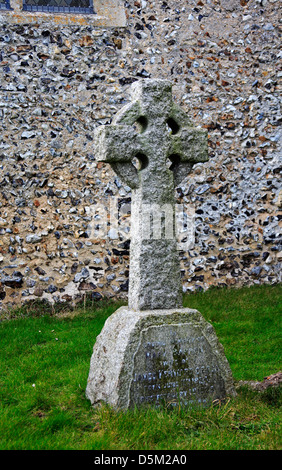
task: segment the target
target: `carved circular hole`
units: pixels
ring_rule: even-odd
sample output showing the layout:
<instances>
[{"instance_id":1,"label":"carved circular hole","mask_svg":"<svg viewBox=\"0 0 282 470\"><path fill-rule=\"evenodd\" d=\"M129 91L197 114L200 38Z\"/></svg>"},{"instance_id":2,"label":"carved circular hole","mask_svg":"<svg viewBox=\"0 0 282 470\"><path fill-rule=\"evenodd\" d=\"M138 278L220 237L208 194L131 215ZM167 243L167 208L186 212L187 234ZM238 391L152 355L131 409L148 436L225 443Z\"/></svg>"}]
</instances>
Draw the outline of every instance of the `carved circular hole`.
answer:
<instances>
[{"instance_id":1,"label":"carved circular hole","mask_svg":"<svg viewBox=\"0 0 282 470\"><path fill-rule=\"evenodd\" d=\"M132 158L132 163L135 168L139 171L143 170L144 169L148 166L148 158L145 154L141 153L137 153L133 159Z\"/></svg>"},{"instance_id":2,"label":"carved circular hole","mask_svg":"<svg viewBox=\"0 0 282 470\"><path fill-rule=\"evenodd\" d=\"M148 119L144 116L140 116L136 121L135 123L137 131L140 133L144 133L147 128L148 124Z\"/></svg>"},{"instance_id":3,"label":"carved circular hole","mask_svg":"<svg viewBox=\"0 0 282 470\"><path fill-rule=\"evenodd\" d=\"M179 124L172 118L169 118L166 123L169 131L174 135L178 133L180 129L180 128Z\"/></svg>"},{"instance_id":4,"label":"carved circular hole","mask_svg":"<svg viewBox=\"0 0 282 470\"><path fill-rule=\"evenodd\" d=\"M178 165L180 163L181 159L180 155L176 154L171 154L167 159L166 164L169 169L169 170L173 171Z\"/></svg>"}]
</instances>

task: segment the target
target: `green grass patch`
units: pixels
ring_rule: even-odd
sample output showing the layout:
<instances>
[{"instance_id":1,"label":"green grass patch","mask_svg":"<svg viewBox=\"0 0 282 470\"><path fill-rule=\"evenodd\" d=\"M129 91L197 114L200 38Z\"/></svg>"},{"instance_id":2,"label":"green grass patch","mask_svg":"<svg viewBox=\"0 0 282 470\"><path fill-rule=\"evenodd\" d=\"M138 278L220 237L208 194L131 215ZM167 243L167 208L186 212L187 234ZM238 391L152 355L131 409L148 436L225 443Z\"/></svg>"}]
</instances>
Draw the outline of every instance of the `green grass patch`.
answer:
<instances>
[{"instance_id":1,"label":"green grass patch","mask_svg":"<svg viewBox=\"0 0 282 470\"><path fill-rule=\"evenodd\" d=\"M239 389L237 397L207 408L188 407L135 409L125 412L118 412L105 405L94 410L85 396L85 391L93 345L106 320L121 304L112 302L85 302L75 309L58 308L39 303L7 313L3 313L0 325L1 354L0 395L0 449L65 450L199 450L206 449L220 450L281 449L281 388L269 389L262 393L251 391L243 387ZM198 309L214 327L229 361L235 380L261 380L266 376L281 370L281 285L233 289L211 289L207 292L188 295L184 298L184 306Z\"/></svg>"},{"instance_id":2,"label":"green grass patch","mask_svg":"<svg viewBox=\"0 0 282 470\"><path fill-rule=\"evenodd\" d=\"M199 310L208 321L213 325L220 340L223 345L233 373L235 380L261 380L266 376L281 369L281 342L282 286L278 285L267 286L261 285L237 289L219 288L211 288L206 292L189 295L184 298L184 306Z\"/></svg>"}]
</instances>

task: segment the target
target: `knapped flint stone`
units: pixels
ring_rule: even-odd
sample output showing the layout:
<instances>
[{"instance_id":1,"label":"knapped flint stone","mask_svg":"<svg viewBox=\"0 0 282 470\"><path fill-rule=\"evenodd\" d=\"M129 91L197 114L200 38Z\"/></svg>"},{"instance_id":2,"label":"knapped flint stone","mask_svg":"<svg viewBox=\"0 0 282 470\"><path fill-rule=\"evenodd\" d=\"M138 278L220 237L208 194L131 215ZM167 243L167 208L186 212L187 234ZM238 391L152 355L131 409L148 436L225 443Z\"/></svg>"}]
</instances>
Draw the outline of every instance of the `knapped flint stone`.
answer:
<instances>
[{"instance_id":1,"label":"knapped flint stone","mask_svg":"<svg viewBox=\"0 0 282 470\"><path fill-rule=\"evenodd\" d=\"M94 407L104 402L118 409L126 409L143 405L159 405L163 403L174 403L208 405L214 400L236 395L231 371L222 346L218 340L212 325L207 322L198 311L186 308L166 310L135 311L122 307L109 317L104 326L94 345L86 391L86 395Z\"/></svg>"},{"instance_id":2,"label":"knapped flint stone","mask_svg":"<svg viewBox=\"0 0 282 470\"><path fill-rule=\"evenodd\" d=\"M13 276L5 276L1 279L1 283L6 286L9 287L14 288L18 288L22 287L23 283L23 276L21 272L16 271L11 275Z\"/></svg>"}]
</instances>

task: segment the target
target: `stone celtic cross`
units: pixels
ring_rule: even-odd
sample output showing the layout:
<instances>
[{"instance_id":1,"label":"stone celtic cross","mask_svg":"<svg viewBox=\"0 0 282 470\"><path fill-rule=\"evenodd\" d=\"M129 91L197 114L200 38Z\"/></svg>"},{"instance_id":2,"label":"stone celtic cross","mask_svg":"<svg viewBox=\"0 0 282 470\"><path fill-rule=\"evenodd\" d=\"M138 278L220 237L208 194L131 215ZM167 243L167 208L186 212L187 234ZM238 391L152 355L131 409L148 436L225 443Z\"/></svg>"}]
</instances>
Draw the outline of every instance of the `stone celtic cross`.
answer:
<instances>
[{"instance_id":1,"label":"stone celtic cross","mask_svg":"<svg viewBox=\"0 0 282 470\"><path fill-rule=\"evenodd\" d=\"M207 404L235 394L231 370L213 328L196 309L183 308L179 258L175 233L171 230L166 231L166 219L162 214L169 208L174 216L174 189L189 172L193 164L207 160L207 142L206 133L192 127L186 116L172 101L171 83L161 80L145 80L133 85L133 101L118 114L112 125L99 128L95 137L99 160L110 163L115 172L132 188L130 270L128 306L121 307L108 318L94 345L87 384L86 395L94 406L105 402L119 409L127 409L137 406L167 404ZM152 238L147 213L152 208L157 208L159 223L157 233L154 226ZM139 166L134 164L137 159Z\"/></svg>"},{"instance_id":2,"label":"stone celtic cross","mask_svg":"<svg viewBox=\"0 0 282 470\"><path fill-rule=\"evenodd\" d=\"M189 174L194 163L207 161L207 136L205 131L193 128L185 113L173 103L171 82L164 80L152 80L148 79L132 84L132 102L118 113L110 126L100 126L95 133L95 143L98 160L109 163L121 180L132 188L131 227L130 266L128 307L133 310L171 309L182 306L182 289L180 275L180 267L176 236L174 230L165 235L163 229L157 238L150 237L144 228L146 217L146 210L156 207L162 212L168 208L174 219L175 196L175 187ZM162 226L164 222L162 214Z\"/></svg>"}]
</instances>

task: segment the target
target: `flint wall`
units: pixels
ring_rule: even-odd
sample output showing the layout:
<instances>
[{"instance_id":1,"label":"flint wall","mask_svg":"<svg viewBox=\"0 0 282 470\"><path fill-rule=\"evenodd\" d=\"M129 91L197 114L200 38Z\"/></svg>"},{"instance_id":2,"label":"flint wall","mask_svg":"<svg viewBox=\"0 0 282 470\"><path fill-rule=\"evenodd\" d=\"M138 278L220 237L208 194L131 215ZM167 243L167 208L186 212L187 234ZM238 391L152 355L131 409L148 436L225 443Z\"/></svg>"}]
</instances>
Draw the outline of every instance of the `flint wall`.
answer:
<instances>
[{"instance_id":1,"label":"flint wall","mask_svg":"<svg viewBox=\"0 0 282 470\"><path fill-rule=\"evenodd\" d=\"M95 127L110 122L113 115L129 101L129 86L133 81L151 77L172 80L174 99L189 115L194 125L209 129L209 163L197 164L176 191L178 203L196 208L195 245L186 252L180 252L184 291L208 288L213 285L250 285L256 283L275 283L281 281L281 246L279 242L281 207L281 60L281 28L278 0L233 0L145 1L105 2L97 0L96 5L100 15L29 14L22 12L19 1L12 1L13 12L0 11L0 60L1 72L0 107L1 132L0 151L0 297L3 306L8 307L36 298L42 299L72 301L88 292L93 298L127 296L129 265L129 237L126 231L118 238L115 230L109 225L104 237L89 237L89 224L100 224L97 207L109 209L112 198L118 198L119 208L130 202L130 189L118 179L109 166L96 161L92 135ZM129 227L130 214L123 213L121 222L124 228Z\"/></svg>"}]
</instances>

